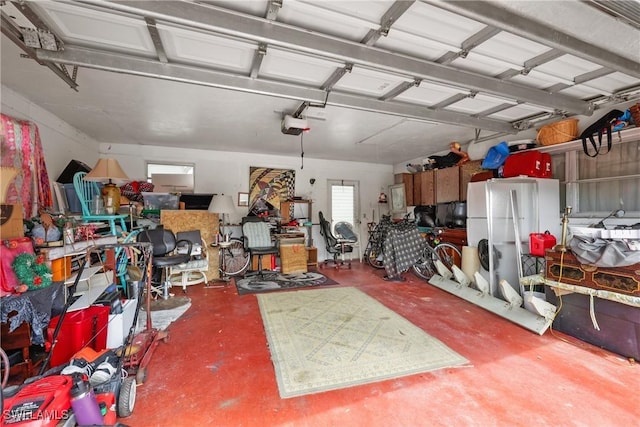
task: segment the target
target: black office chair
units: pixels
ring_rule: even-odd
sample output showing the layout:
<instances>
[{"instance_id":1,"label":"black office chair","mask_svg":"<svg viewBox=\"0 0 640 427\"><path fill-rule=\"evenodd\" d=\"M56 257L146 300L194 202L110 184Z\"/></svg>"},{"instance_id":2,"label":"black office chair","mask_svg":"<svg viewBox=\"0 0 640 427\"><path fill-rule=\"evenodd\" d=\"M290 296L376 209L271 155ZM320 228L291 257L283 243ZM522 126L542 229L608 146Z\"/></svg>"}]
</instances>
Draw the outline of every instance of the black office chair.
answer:
<instances>
[{"instance_id":1,"label":"black office chair","mask_svg":"<svg viewBox=\"0 0 640 427\"><path fill-rule=\"evenodd\" d=\"M258 269L255 274L261 277L264 277L262 266L262 255L277 255L279 251L278 243L273 241L271 237L270 227L262 218L254 217L243 217L242 222L243 237L245 247L249 252L252 260L255 254L258 258Z\"/></svg>"},{"instance_id":2,"label":"black office chair","mask_svg":"<svg viewBox=\"0 0 640 427\"><path fill-rule=\"evenodd\" d=\"M169 299L169 289L171 286L170 275L169 271L171 267L186 263L191 259L192 243L190 240L183 240L177 241L172 231L162 227L158 227L154 229L147 229L141 232L138 236L138 242L150 242L153 246L152 254L153 252L152 266L161 269L159 279L154 286L152 283L151 291L165 299ZM175 251L178 245L186 245L186 250L181 253L176 253Z\"/></svg>"},{"instance_id":3,"label":"black office chair","mask_svg":"<svg viewBox=\"0 0 640 427\"><path fill-rule=\"evenodd\" d=\"M324 238L327 252L333 256L333 259L325 259L322 265L326 266L330 263L334 264L335 268L346 267L351 268L351 260L345 260L345 254L353 252L353 246L357 241L346 239L338 238L334 236L331 230L331 224L325 218L322 212L319 210L320 230L321 234Z\"/></svg>"}]
</instances>

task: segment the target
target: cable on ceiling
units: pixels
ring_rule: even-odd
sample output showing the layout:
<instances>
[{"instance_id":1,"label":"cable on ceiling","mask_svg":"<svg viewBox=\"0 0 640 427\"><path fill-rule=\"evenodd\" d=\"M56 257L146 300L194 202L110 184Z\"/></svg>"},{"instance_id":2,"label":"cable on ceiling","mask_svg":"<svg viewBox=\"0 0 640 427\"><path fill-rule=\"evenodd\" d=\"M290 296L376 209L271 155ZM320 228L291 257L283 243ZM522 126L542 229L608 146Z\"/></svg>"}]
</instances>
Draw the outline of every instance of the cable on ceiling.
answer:
<instances>
[{"instance_id":1,"label":"cable on ceiling","mask_svg":"<svg viewBox=\"0 0 640 427\"><path fill-rule=\"evenodd\" d=\"M301 171L304 167L304 155L303 140L304 130L300 135L301 153Z\"/></svg>"}]
</instances>

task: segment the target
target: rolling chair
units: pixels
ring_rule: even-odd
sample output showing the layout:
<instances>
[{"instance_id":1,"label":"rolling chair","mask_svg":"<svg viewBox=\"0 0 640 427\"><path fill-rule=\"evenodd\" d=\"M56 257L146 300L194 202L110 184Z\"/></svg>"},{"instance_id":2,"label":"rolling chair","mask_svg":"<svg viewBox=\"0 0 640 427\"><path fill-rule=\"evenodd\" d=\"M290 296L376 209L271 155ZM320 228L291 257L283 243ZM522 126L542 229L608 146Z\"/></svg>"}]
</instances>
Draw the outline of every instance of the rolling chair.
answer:
<instances>
[{"instance_id":1,"label":"rolling chair","mask_svg":"<svg viewBox=\"0 0 640 427\"><path fill-rule=\"evenodd\" d=\"M268 255L275 256L280 251L277 243L272 241L270 229L269 225L260 218L256 217L244 217L242 220L242 225L244 244L252 259L255 254L258 258L258 265L257 276L264 277L262 266L262 255Z\"/></svg>"},{"instance_id":2,"label":"rolling chair","mask_svg":"<svg viewBox=\"0 0 640 427\"><path fill-rule=\"evenodd\" d=\"M95 196L97 195L101 197L101 192L98 186L95 182L85 180L84 177L88 174L85 172L77 172L73 178L73 185L81 205L82 213L82 220L89 222L98 222L105 221L109 223L111 235L119 235L116 225L116 221L118 222L121 228L121 232L124 233L127 231L125 220L129 215L112 214L114 215L103 214L97 215L91 213L91 203Z\"/></svg>"},{"instance_id":3,"label":"rolling chair","mask_svg":"<svg viewBox=\"0 0 640 427\"><path fill-rule=\"evenodd\" d=\"M153 283L151 287L151 292L155 293L165 299L169 299L169 288L171 287L170 274L170 268L182 264L186 263L191 259L192 245L191 241L187 240L183 240L177 241L175 236L172 231L161 227L153 229L142 230L138 236L138 242L150 242L153 246L152 255L153 253L152 266L161 269L160 278L154 287ZM186 245L186 251L183 253L176 253L177 245Z\"/></svg>"},{"instance_id":4,"label":"rolling chair","mask_svg":"<svg viewBox=\"0 0 640 427\"><path fill-rule=\"evenodd\" d=\"M319 211L320 229L320 233L324 238L327 252L334 257L331 259L325 259L322 265L326 266L330 263L334 264L335 268L346 267L351 268L351 260L345 260L345 254L353 252L353 246L357 241L357 235L355 240L356 241L344 238L338 238L331 232L331 224L325 218L321 210Z\"/></svg>"},{"instance_id":5,"label":"rolling chair","mask_svg":"<svg viewBox=\"0 0 640 427\"><path fill-rule=\"evenodd\" d=\"M334 235L337 239L342 241L349 242L349 245L352 246L353 250L358 250L358 257L360 261L362 261L361 256L359 237L355 232L352 224L348 222L344 221L339 221L334 226Z\"/></svg>"},{"instance_id":6,"label":"rolling chair","mask_svg":"<svg viewBox=\"0 0 640 427\"><path fill-rule=\"evenodd\" d=\"M206 274L209 268L209 261L207 255L206 245L201 236L200 230L190 230L192 231L178 232L176 234L177 242L183 242L176 247L179 254L187 253L191 256L188 262L169 267L169 278L172 284L178 284L182 286L184 294L186 291L186 286L208 282ZM188 247L184 242L188 241L192 243L192 250L188 252Z\"/></svg>"}]
</instances>

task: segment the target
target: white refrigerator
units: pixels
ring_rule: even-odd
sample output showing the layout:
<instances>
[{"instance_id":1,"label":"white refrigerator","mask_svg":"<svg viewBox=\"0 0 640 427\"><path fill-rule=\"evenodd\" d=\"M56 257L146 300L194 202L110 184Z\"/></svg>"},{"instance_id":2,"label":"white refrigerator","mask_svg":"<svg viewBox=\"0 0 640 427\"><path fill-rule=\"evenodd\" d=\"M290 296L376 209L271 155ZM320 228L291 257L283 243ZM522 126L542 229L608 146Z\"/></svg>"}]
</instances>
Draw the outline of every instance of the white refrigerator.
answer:
<instances>
[{"instance_id":1,"label":"white refrigerator","mask_svg":"<svg viewBox=\"0 0 640 427\"><path fill-rule=\"evenodd\" d=\"M554 179L545 179L522 177L514 178L495 178L487 181L469 183L467 193L467 235L468 245L477 247L482 239L488 239L488 270L480 268L481 275L489 282L491 295L504 299L498 287L499 280L504 279L519 293L519 266L521 262L516 245L520 244L521 254L529 254L529 234L548 231L560 242L561 224L561 216L559 202L559 181ZM516 240L516 228L519 232L519 236Z\"/></svg>"}]
</instances>

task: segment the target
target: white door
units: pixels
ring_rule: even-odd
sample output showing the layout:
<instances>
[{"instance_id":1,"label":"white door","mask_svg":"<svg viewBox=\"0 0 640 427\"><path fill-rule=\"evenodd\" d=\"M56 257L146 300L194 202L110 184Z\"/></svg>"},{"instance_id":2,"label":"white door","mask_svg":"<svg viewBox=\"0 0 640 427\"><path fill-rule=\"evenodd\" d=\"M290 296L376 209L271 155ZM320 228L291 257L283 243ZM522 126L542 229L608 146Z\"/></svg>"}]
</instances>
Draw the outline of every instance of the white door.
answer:
<instances>
[{"instance_id":1,"label":"white door","mask_svg":"<svg viewBox=\"0 0 640 427\"><path fill-rule=\"evenodd\" d=\"M329 203L329 214L327 219L331 224L332 229L337 222L345 221L353 225L354 231L357 233L359 241L362 235L359 208L359 185L358 181L337 180L328 180L328 187L329 193L328 197ZM360 252L358 243L358 251Z\"/></svg>"}]
</instances>

